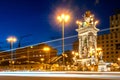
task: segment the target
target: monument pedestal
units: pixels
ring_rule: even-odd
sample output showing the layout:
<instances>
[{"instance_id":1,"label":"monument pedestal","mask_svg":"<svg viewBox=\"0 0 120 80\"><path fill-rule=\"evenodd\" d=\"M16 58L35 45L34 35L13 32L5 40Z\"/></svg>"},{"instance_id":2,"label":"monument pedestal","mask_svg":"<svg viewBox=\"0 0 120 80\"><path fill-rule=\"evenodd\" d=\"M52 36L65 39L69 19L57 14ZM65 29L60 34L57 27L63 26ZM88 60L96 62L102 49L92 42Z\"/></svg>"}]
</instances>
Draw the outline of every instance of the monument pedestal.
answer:
<instances>
[{"instance_id":1,"label":"monument pedestal","mask_svg":"<svg viewBox=\"0 0 120 80\"><path fill-rule=\"evenodd\" d=\"M102 60L100 60L98 64L98 70L99 72L106 71L107 71L107 68L106 63Z\"/></svg>"}]
</instances>

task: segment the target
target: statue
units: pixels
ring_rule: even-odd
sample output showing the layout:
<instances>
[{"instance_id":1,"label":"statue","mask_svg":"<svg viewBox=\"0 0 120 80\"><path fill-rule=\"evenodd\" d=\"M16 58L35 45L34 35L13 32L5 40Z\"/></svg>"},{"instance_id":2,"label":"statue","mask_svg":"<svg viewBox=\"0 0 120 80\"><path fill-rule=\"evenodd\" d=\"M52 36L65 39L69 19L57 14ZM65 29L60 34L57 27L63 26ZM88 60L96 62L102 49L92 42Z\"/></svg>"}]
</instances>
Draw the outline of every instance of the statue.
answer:
<instances>
[{"instance_id":1,"label":"statue","mask_svg":"<svg viewBox=\"0 0 120 80\"><path fill-rule=\"evenodd\" d=\"M92 24L93 24L94 19L94 15L92 15L90 11L86 11L86 12L83 17L84 17L83 27L88 27Z\"/></svg>"},{"instance_id":2,"label":"statue","mask_svg":"<svg viewBox=\"0 0 120 80\"><path fill-rule=\"evenodd\" d=\"M81 55L85 58L87 58L88 54L87 47L85 45L83 48L83 55Z\"/></svg>"}]
</instances>

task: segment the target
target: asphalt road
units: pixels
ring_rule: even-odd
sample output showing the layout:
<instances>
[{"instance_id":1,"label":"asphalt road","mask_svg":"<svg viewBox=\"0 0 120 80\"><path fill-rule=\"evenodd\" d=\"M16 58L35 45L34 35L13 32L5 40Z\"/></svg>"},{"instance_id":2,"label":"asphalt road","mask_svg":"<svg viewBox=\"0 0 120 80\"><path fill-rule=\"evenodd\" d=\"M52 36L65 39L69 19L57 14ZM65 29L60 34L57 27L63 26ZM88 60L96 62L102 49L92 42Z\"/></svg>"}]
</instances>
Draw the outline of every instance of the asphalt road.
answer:
<instances>
[{"instance_id":1,"label":"asphalt road","mask_svg":"<svg viewBox=\"0 0 120 80\"><path fill-rule=\"evenodd\" d=\"M64 78L58 77L25 77L11 76L4 76L6 77L0 76L0 80L110 80L108 79L100 79L94 78L96 79L92 78L74 78L66 77L68 78L64 77L66 78L62 77Z\"/></svg>"}]
</instances>

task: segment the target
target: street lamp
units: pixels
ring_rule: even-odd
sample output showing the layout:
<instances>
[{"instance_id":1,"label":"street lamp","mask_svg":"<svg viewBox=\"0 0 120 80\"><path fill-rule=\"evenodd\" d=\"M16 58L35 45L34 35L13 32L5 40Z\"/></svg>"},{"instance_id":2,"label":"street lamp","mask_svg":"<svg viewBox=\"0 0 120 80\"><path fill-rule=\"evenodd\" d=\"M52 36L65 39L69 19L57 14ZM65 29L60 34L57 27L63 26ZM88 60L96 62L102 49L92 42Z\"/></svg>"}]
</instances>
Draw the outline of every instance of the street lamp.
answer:
<instances>
[{"instance_id":1,"label":"street lamp","mask_svg":"<svg viewBox=\"0 0 120 80\"><path fill-rule=\"evenodd\" d=\"M43 64L44 61L44 58L40 58L40 60Z\"/></svg>"},{"instance_id":2,"label":"street lamp","mask_svg":"<svg viewBox=\"0 0 120 80\"><path fill-rule=\"evenodd\" d=\"M116 59L118 60L118 64L120 67L120 58Z\"/></svg>"},{"instance_id":3,"label":"street lamp","mask_svg":"<svg viewBox=\"0 0 120 80\"><path fill-rule=\"evenodd\" d=\"M72 51L73 59L76 64L77 58L77 56L79 56L78 52Z\"/></svg>"},{"instance_id":4,"label":"street lamp","mask_svg":"<svg viewBox=\"0 0 120 80\"><path fill-rule=\"evenodd\" d=\"M13 50L13 42L14 44L17 40L17 38L13 36L11 36L7 38L7 40L10 44L11 54L11 59L13 59L13 53L12 55L13 51L12 48Z\"/></svg>"},{"instance_id":5,"label":"street lamp","mask_svg":"<svg viewBox=\"0 0 120 80\"><path fill-rule=\"evenodd\" d=\"M101 61L103 56L102 49L101 48L97 48L97 52L98 52L97 54L100 58Z\"/></svg>"},{"instance_id":6,"label":"street lamp","mask_svg":"<svg viewBox=\"0 0 120 80\"><path fill-rule=\"evenodd\" d=\"M44 47L43 50L47 52L51 51L50 50L50 48L48 47ZM50 62L50 53L48 53L49 55L49 64Z\"/></svg>"},{"instance_id":7,"label":"street lamp","mask_svg":"<svg viewBox=\"0 0 120 80\"><path fill-rule=\"evenodd\" d=\"M61 15L57 16L58 21L61 22L62 25L62 54L64 55L64 27L66 22L68 22L69 19L70 19L70 16L66 14L61 14ZM63 62L64 62L64 58L63 58ZM64 56L63 57L64 57Z\"/></svg>"},{"instance_id":8,"label":"street lamp","mask_svg":"<svg viewBox=\"0 0 120 80\"><path fill-rule=\"evenodd\" d=\"M17 38L13 36L11 36L7 38L7 40L10 44L11 53L11 63L10 61L11 64L15 62L13 60L12 62L13 58L13 49L12 51L13 47L13 42L14 44L17 40Z\"/></svg>"}]
</instances>

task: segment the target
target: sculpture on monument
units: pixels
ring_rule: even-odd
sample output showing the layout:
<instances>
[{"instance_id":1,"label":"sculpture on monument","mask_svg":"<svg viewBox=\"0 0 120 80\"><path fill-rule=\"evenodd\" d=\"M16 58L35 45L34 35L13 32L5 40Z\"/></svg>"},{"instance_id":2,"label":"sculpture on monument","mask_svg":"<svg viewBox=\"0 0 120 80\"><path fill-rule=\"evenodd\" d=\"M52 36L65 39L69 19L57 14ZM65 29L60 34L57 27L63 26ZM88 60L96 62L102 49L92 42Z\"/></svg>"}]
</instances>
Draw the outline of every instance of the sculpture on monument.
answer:
<instances>
[{"instance_id":1,"label":"sculpture on monument","mask_svg":"<svg viewBox=\"0 0 120 80\"><path fill-rule=\"evenodd\" d=\"M78 21L76 22L78 25L79 26L78 29L75 30L78 32L79 46L78 52L79 54L79 59L76 60L76 62L83 64L84 69L86 66L87 65L89 64L91 68L92 72L94 69L95 71L94 66L98 64L98 61L99 57L102 57L100 56L98 56L97 49L97 32L100 30L96 28L96 23L97 25L98 21L96 21L93 14L92 15L90 11L86 11L84 15L83 16L83 21Z\"/></svg>"},{"instance_id":2,"label":"sculpture on monument","mask_svg":"<svg viewBox=\"0 0 120 80\"><path fill-rule=\"evenodd\" d=\"M84 20L83 23L83 27L88 27L92 24L93 24L94 19L94 15L92 15L90 11L86 11L86 12L83 16Z\"/></svg>"}]
</instances>

